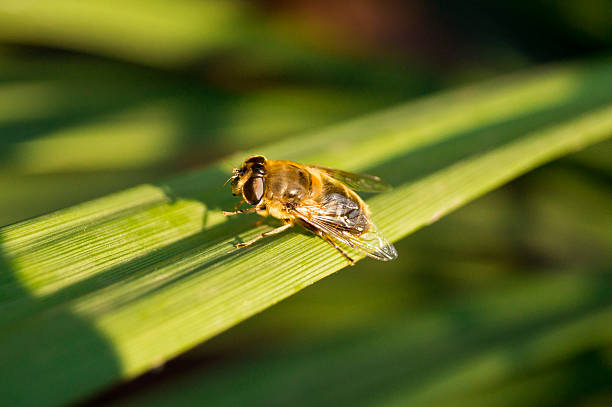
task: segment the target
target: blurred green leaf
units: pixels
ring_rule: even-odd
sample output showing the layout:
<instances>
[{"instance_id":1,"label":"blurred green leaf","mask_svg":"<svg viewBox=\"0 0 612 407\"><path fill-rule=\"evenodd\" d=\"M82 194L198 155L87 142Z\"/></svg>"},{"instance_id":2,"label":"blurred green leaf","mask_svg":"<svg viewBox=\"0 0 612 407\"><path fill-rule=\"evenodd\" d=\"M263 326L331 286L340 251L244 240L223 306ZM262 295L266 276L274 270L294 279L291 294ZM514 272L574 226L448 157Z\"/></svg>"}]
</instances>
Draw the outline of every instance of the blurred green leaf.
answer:
<instances>
[{"instance_id":1,"label":"blurred green leaf","mask_svg":"<svg viewBox=\"0 0 612 407\"><path fill-rule=\"evenodd\" d=\"M225 219L220 213L235 201L222 185L231 167L237 165L248 152L243 152L214 167L178 177L158 185L142 185L129 190L0 229L0 327L0 362L4 368L0 377L6 399L11 405L56 404L83 398L120 379L135 376L184 351L347 265L326 242L295 230L240 251L231 243L252 237L271 226L252 227L253 217ZM271 158L285 158L383 175L397 188L368 200L378 226L393 242L538 165L612 136L612 66L607 62L539 70L439 95L312 134L301 135L257 150Z\"/></svg>"},{"instance_id":2,"label":"blurred green leaf","mask_svg":"<svg viewBox=\"0 0 612 407\"><path fill-rule=\"evenodd\" d=\"M0 40L53 46L79 50L89 50L103 54L144 61L156 65L170 65L191 60L195 55L204 50L209 52L229 43L235 42L243 33L236 28L247 24L244 8L240 2L230 1L219 2L207 1L179 0L173 2L157 1L144 2L136 0L109 3L97 0L85 2L70 0L57 0L50 2L7 0L0 4Z\"/></svg>"},{"instance_id":3,"label":"blurred green leaf","mask_svg":"<svg viewBox=\"0 0 612 407\"><path fill-rule=\"evenodd\" d=\"M588 353L609 345L612 340L612 300L607 294L612 288L612 274L595 270L557 270L548 274L530 270L526 276L510 283L503 282L474 297L467 296L420 310L385 318L297 348L272 349L262 355L237 362L230 362L219 368L201 371L193 370L168 382L162 382L139 393L116 398L113 405L143 405L164 406L189 404L201 400L214 406L247 405L259 406L310 405L413 406L464 405L526 406L559 405L586 391L574 384L581 382L579 374L590 374L587 386L594 390L604 388L612 375L604 355ZM578 364L576 358L586 354L587 359Z\"/></svg>"},{"instance_id":4,"label":"blurred green leaf","mask_svg":"<svg viewBox=\"0 0 612 407\"><path fill-rule=\"evenodd\" d=\"M206 72L214 77L246 80L277 75L303 80L322 79L341 84L398 91L408 84L421 89L423 83L409 70L394 63L346 55L312 44L294 23L288 31L286 21L277 21L248 2L237 0L216 1L212 0L178 0L170 2L161 0L144 2L140 0L108 1L94 0L83 2L76 0L56 0L49 2L6 0L0 3L0 44L24 44L70 50L109 57L167 69L193 68L204 61L209 62Z\"/></svg>"},{"instance_id":5,"label":"blurred green leaf","mask_svg":"<svg viewBox=\"0 0 612 407\"><path fill-rule=\"evenodd\" d=\"M11 195L0 202L0 225L9 224L115 191L136 183L158 178L160 174L171 174L234 151L327 125L390 105L406 98L407 87L393 90L356 88L351 89L335 84L288 84L283 81L244 91L218 89L219 85L203 81L198 77L76 55L43 55L25 57L17 53L8 53L0 58L0 171L0 189L11 188Z\"/></svg>"}]
</instances>

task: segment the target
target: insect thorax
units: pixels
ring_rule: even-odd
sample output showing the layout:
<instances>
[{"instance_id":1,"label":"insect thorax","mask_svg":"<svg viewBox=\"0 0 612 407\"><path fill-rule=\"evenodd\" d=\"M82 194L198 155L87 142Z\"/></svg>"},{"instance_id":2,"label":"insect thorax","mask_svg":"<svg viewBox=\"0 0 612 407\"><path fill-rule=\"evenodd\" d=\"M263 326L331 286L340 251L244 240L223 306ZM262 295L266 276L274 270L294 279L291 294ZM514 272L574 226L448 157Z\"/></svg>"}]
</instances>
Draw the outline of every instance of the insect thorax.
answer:
<instances>
[{"instance_id":1,"label":"insect thorax","mask_svg":"<svg viewBox=\"0 0 612 407\"><path fill-rule=\"evenodd\" d=\"M273 162L267 167L266 182L266 195L269 200L277 200L283 202L298 202L311 197L313 189L313 184L312 175L306 169L290 164L277 164Z\"/></svg>"}]
</instances>

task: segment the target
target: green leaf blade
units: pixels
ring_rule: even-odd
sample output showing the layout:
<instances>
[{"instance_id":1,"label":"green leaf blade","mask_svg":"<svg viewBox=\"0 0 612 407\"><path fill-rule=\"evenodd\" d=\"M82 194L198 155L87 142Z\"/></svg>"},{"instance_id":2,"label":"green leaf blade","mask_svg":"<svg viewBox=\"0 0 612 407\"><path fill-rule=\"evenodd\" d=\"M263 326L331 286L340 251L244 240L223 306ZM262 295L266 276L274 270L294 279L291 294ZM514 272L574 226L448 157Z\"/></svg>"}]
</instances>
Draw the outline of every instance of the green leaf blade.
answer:
<instances>
[{"instance_id":1,"label":"green leaf blade","mask_svg":"<svg viewBox=\"0 0 612 407\"><path fill-rule=\"evenodd\" d=\"M220 213L235 203L227 188L222 187L230 169L251 152L244 152L208 169L181 176L159 185L145 185L61 211L0 229L0 267L2 274L0 317L3 373L0 382L10 385L17 404L54 404L79 399L120 379L136 376L348 265L345 260L322 240L296 230L237 251L231 243L252 237L271 226L251 227L257 217L224 218ZM368 200L378 227L393 242L538 165L612 136L612 65L602 62L591 67L564 67L519 76L437 96L323 131L264 147L259 151L273 158L284 158L356 171L369 171L390 181L396 188ZM36 392L30 390L32 372L36 372ZM55 365L63 366L60 374L51 371ZM79 387L72 385L78 377Z\"/></svg>"}]
</instances>

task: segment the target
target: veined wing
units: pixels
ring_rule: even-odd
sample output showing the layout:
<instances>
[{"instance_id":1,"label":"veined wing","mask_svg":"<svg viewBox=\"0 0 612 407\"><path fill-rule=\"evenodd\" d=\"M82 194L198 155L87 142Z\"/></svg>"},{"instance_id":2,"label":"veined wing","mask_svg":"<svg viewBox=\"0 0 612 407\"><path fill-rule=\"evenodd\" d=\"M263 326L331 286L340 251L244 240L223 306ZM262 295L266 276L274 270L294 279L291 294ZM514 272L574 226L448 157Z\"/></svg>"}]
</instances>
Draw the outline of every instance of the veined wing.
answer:
<instances>
[{"instance_id":1,"label":"veined wing","mask_svg":"<svg viewBox=\"0 0 612 407\"><path fill-rule=\"evenodd\" d=\"M397 251L391 243L386 240L382 234L362 211L357 203L338 194L332 194L330 198L319 204L301 205L291 210L294 215L307 224L349 246L357 249L370 257L384 261L389 261L398 257Z\"/></svg>"},{"instance_id":2,"label":"veined wing","mask_svg":"<svg viewBox=\"0 0 612 407\"><path fill-rule=\"evenodd\" d=\"M350 188L357 191L372 192L382 192L391 189L391 186L379 178L379 177L367 174L362 174L352 173L340 170L334 169L313 165L308 166L314 168L345 184Z\"/></svg>"}]
</instances>

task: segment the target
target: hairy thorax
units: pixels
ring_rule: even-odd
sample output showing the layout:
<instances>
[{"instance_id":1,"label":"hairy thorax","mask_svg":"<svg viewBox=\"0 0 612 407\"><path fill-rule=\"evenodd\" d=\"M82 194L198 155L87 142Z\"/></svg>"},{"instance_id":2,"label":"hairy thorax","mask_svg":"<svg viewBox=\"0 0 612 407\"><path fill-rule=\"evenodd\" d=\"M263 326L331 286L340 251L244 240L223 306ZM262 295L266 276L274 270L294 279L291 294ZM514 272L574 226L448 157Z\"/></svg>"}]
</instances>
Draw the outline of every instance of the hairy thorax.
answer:
<instances>
[{"instance_id":1,"label":"hairy thorax","mask_svg":"<svg viewBox=\"0 0 612 407\"><path fill-rule=\"evenodd\" d=\"M266 168L266 184L265 199L267 212L272 216L281 219L287 219L292 217L285 211L289 207L297 205L310 200L320 191L320 179L314 174L310 173L307 169L286 161L268 161Z\"/></svg>"}]
</instances>

